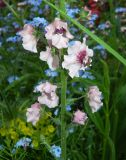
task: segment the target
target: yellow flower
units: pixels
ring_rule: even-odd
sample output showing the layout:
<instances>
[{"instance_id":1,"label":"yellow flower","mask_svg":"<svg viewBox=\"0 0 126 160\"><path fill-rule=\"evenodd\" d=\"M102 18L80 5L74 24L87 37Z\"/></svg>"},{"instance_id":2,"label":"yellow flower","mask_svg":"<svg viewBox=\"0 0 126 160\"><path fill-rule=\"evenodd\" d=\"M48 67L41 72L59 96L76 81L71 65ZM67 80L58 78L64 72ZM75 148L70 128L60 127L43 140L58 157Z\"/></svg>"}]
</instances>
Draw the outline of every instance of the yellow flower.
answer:
<instances>
[{"instance_id":1,"label":"yellow flower","mask_svg":"<svg viewBox=\"0 0 126 160\"><path fill-rule=\"evenodd\" d=\"M19 123L18 129L19 127L19 131L20 130L26 126L25 122L21 121Z\"/></svg>"},{"instance_id":2,"label":"yellow flower","mask_svg":"<svg viewBox=\"0 0 126 160\"><path fill-rule=\"evenodd\" d=\"M32 143L35 148L37 148L39 144L37 140L33 140L33 142Z\"/></svg>"},{"instance_id":3,"label":"yellow flower","mask_svg":"<svg viewBox=\"0 0 126 160\"><path fill-rule=\"evenodd\" d=\"M21 127L21 132L25 135L32 136L33 132L33 130L32 129L25 126L24 125L22 129Z\"/></svg>"},{"instance_id":4,"label":"yellow flower","mask_svg":"<svg viewBox=\"0 0 126 160\"><path fill-rule=\"evenodd\" d=\"M41 130L41 133L46 136L50 135L49 134L48 128L47 127L43 127Z\"/></svg>"},{"instance_id":5,"label":"yellow flower","mask_svg":"<svg viewBox=\"0 0 126 160\"><path fill-rule=\"evenodd\" d=\"M45 112L44 119L47 119L52 116L52 113L51 112L47 112L46 114Z\"/></svg>"},{"instance_id":6,"label":"yellow flower","mask_svg":"<svg viewBox=\"0 0 126 160\"><path fill-rule=\"evenodd\" d=\"M48 125L47 127L49 132L52 133L56 130L55 129L53 125Z\"/></svg>"},{"instance_id":7,"label":"yellow flower","mask_svg":"<svg viewBox=\"0 0 126 160\"><path fill-rule=\"evenodd\" d=\"M16 131L14 131L11 127L8 131L9 136L10 134L11 139L16 140L18 139L18 135Z\"/></svg>"},{"instance_id":8,"label":"yellow flower","mask_svg":"<svg viewBox=\"0 0 126 160\"><path fill-rule=\"evenodd\" d=\"M0 131L1 136L6 136L7 134L7 130L5 128L1 128Z\"/></svg>"},{"instance_id":9,"label":"yellow flower","mask_svg":"<svg viewBox=\"0 0 126 160\"><path fill-rule=\"evenodd\" d=\"M14 130L12 133L11 131L10 137L11 135L11 139L16 140L18 139L18 135Z\"/></svg>"}]
</instances>

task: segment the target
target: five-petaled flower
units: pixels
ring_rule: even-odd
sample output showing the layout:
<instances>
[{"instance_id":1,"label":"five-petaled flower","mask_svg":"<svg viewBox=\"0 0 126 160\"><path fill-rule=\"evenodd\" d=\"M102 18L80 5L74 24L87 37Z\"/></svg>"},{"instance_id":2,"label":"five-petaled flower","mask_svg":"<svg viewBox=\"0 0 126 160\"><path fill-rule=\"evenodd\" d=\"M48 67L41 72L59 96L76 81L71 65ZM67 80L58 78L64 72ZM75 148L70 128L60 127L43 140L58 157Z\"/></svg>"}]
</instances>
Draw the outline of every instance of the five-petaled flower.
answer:
<instances>
[{"instance_id":1,"label":"five-petaled flower","mask_svg":"<svg viewBox=\"0 0 126 160\"><path fill-rule=\"evenodd\" d=\"M62 63L62 67L69 70L69 74L72 78L76 76L78 77L79 75L79 70L84 70L89 66L90 66L92 61L91 57L93 56L93 50L88 48L88 47L85 42L86 42L86 41L85 37L82 44L80 41L75 41L75 42L73 46L69 46L68 49L68 55L64 55L64 62Z\"/></svg>"},{"instance_id":2,"label":"five-petaled flower","mask_svg":"<svg viewBox=\"0 0 126 160\"><path fill-rule=\"evenodd\" d=\"M73 122L83 125L84 125L86 120L87 120L88 117L87 117L86 113L83 112L79 110L78 110L74 113L74 117Z\"/></svg>"},{"instance_id":3,"label":"five-petaled flower","mask_svg":"<svg viewBox=\"0 0 126 160\"><path fill-rule=\"evenodd\" d=\"M51 49L52 48L47 47L46 51L41 51L40 54L40 59L44 61L47 61L47 65L48 64L50 69L53 70L57 69L59 65L59 59L57 55L52 56Z\"/></svg>"},{"instance_id":4,"label":"five-petaled flower","mask_svg":"<svg viewBox=\"0 0 126 160\"><path fill-rule=\"evenodd\" d=\"M37 87L37 90L42 93L42 95L38 97L38 100L40 104L44 104L48 106L49 108L53 108L57 106L59 101L59 97L57 96L55 92L56 92L57 86L55 85L50 84L52 83L46 82L41 84Z\"/></svg>"},{"instance_id":5,"label":"five-petaled flower","mask_svg":"<svg viewBox=\"0 0 126 160\"><path fill-rule=\"evenodd\" d=\"M27 118L27 122L31 122L33 125L37 125L36 124L40 117L40 110L41 106L40 103L34 103L34 105L33 103L29 109L28 107L26 114Z\"/></svg>"},{"instance_id":6,"label":"five-petaled flower","mask_svg":"<svg viewBox=\"0 0 126 160\"><path fill-rule=\"evenodd\" d=\"M36 49L37 44L37 40L38 41L36 37L33 35L34 31L34 29L31 25L27 24L25 24L23 30L19 32L19 34L22 38L23 44L22 44L24 48L25 49L35 53L37 53L37 47Z\"/></svg>"},{"instance_id":7,"label":"five-petaled flower","mask_svg":"<svg viewBox=\"0 0 126 160\"><path fill-rule=\"evenodd\" d=\"M73 35L71 35L68 29L67 23L66 23L62 21L58 18L55 18L54 22L53 22L46 27L45 28L46 32L45 36L48 41L51 42L52 45L59 49L66 48L67 48L69 39L72 39L73 37Z\"/></svg>"}]
</instances>

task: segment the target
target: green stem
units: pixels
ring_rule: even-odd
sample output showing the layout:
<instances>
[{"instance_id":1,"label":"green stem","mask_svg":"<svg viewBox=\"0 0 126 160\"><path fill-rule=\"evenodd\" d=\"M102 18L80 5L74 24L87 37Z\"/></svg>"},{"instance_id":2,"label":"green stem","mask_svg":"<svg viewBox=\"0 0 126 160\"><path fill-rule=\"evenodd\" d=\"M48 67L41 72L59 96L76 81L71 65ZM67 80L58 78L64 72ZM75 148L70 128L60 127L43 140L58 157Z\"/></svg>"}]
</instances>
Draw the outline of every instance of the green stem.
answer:
<instances>
[{"instance_id":1,"label":"green stem","mask_svg":"<svg viewBox=\"0 0 126 160\"><path fill-rule=\"evenodd\" d=\"M65 160L66 160L66 124L65 120L66 106L66 99L67 83L67 78L63 70L61 70L61 147L62 153L61 157L63 157L60 159ZM60 0L59 6L64 13L66 9L65 8L65 0ZM63 53L61 50L61 55L62 57Z\"/></svg>"},{"instance_id":2,"label":"green stem","mask_svg":"<svg viewBox=\"0 0 126 160\"><path fill-rule=\"evenodd\" d=\"M105 138L104 136L103 146L102 159L102 160L106 160L106 154L107 144L107 140L109 136L108 123L109 125L109 117L106 113L106 117L104 118L106 118L105 125L105 136L104 134Z\"/></svg>"},{"instance_id":3,"label":"green stem","mask_svg":"<svg viewBox=\"0 0 126 160\"><path fill-rule=\"evenodd\" d=\"M67 78L64 72L65 71L61 71L61 86L62 84L61 89L61 142L62 156L62 160L66 160L66 124L65 119L66 105L66 97L67 83Z\"/></svg>"}]
</instances>

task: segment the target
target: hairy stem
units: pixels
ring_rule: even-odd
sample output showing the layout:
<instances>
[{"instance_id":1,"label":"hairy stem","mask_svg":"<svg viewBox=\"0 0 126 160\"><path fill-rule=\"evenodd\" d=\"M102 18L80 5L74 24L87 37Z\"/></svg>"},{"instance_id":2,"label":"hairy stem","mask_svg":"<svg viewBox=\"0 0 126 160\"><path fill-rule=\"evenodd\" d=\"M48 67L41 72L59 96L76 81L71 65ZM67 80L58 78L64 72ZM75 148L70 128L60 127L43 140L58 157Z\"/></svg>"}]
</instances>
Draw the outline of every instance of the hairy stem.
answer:
<instances>
[{"instance_id":1,"label":"hairy stem","mask_svg":"<svg viewBox=\"0 0 126 160\"><path fill-rule=\"evenodd\" d=\"M62 160L66 160L66 124L65 119L66 105L66 97L67 83L67 78L64 72L65 71L61 71L61 86L62 84L61 89L61 142L62 156Z\"/></svg>"},{"instance_id":2,"label":"hairy stem","mask_svg":"<svg viewBox=\"0 0 126 160\"><path fill-rule=\"evenodd\" d=\"M66 98L67 82L67 78L63 70L61 70L61 142L62 158L60 159L65 160L66 160L66 124L65 120L66 104ZM66 8L65 10L65 0L61 0L59 4L60 7L63 12L65 12ZM61 51L62 52L61 55L63 55L63 52Z\"/></svg>"}]
</instances>

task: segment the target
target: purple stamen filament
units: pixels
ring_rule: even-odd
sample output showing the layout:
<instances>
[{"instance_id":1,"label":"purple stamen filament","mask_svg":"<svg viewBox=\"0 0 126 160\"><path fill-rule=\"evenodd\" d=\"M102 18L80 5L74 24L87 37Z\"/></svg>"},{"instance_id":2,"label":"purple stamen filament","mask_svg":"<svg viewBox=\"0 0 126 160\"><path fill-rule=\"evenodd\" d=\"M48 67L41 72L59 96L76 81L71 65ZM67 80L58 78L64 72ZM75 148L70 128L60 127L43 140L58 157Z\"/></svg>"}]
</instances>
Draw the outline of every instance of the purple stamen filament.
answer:
<instances>
[{"instance_id":1,"label":"purple stamen filament","mask_svg":"<svg viewBox=\"0 0 126 160\"><path fill-rule=\"evenodd\" d=\"M77 60L79 61L79 63L83 64L83 60L84 60L86 55L86 51L85 50L81 51L77 56Z\"/></svg>"},{"instance_id":2,"label":"purple stamen filament","mask_svg":"<svg viewBox=\"0 0 126 160\"><path fill-rule=\"evenodd\" d=\"M64 34L66 31L63 27L59 29L57 29L55 30L55 34Z\"/></svg>"}]
</instances>

